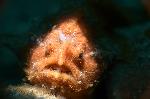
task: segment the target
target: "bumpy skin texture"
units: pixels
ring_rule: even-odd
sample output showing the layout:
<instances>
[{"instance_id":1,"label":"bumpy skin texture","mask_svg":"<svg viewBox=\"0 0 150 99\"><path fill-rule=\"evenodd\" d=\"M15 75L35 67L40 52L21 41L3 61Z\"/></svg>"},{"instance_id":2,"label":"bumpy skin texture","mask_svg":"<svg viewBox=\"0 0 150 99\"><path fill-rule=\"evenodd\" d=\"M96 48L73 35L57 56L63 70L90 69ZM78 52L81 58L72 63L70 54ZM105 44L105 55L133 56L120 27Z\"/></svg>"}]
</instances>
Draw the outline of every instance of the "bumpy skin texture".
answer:
<instances>
[{"instance_id":1,"label":"bumpy skin texture","mask_svg":"<svg viewBox=\"0 0 150 99\"><path fill-rule=\"evenodd\" d=\"M79 23L77 18L68 18L61 22L56 26L52 29L52 31L47 33L47 34L42 40L36 47L32 49L31 54L29 58L29 62L28 66L26 70L28 80L33 84L43 85L64 90L66 90L69 92L74 93L78 93L83 92L93 86L100 74L100 67L102 67L101 60L97 60L100 62L97 62L96 58L98 57L96 53L96 49L91 43L88 39L86 35L87 32L84 26Z\"/></svg>"}]
</instances>

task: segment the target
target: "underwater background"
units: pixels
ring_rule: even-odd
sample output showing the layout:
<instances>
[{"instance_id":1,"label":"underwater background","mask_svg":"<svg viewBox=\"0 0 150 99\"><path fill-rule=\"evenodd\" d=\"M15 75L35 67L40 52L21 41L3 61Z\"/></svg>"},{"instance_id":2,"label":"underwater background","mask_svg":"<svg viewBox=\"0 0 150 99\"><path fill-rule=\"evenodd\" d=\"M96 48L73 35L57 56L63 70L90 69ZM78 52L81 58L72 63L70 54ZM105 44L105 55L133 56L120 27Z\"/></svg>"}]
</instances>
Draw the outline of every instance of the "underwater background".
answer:
<instances>
[{"instance_id":1,"label":"underwater background","mask_svg":"<svg viewBox=\"0 0 150 99\"><path fill-rule=\"evenodd\" d=\"M142 0L0 0L0 96L5 99L5 94L4 90L9 85L15 85L23 83L25 75L24 70L26 66L29 51L32 45L33 45L37 42L37 38L45 33L55 25L55 21L59 19L62 16L76 12L81 11L85 19L88 23L91 28L94 41L100 48L104 62L105 66L105 70L101 78L101 82L95 89L92 95L93 99L150 99L150 19L150 11L149 4L150 6L150 1Z\"/></svg>"}]
</instances>

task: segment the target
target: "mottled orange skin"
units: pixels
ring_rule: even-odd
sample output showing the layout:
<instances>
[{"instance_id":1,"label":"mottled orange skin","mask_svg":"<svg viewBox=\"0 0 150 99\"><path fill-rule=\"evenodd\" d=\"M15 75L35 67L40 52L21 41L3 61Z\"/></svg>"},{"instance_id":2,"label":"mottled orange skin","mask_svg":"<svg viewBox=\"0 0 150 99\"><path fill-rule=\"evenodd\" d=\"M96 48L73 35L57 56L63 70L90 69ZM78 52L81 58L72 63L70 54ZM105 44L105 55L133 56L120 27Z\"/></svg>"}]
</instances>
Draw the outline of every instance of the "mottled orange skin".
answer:
<instances>
[{"instance_id":1,"label":"mottled orange skin","mask_svg":"<svg viewBox=\"0 0 150 99\"><path fill-rule=\"evenodd\" d=\"M52 31L47 33L47 34L39 44L34 48L33 48L29 59L29 63L27 68L26 71L28 80L33 84L37 84L41 85L43 84L47 86L52 87L63 89L75 93L79 93L91 88L99 76L100 72L100 68L102 65L97 63L96 58L98 56L94 56L94 53L96 49L94 47L88 39L86 35L87 32L85 28L78 23L78 19L76 18L70 18L63 21L52 29ZM98 61L101 62L101 60Z\"/></svg>"}]
</instances>

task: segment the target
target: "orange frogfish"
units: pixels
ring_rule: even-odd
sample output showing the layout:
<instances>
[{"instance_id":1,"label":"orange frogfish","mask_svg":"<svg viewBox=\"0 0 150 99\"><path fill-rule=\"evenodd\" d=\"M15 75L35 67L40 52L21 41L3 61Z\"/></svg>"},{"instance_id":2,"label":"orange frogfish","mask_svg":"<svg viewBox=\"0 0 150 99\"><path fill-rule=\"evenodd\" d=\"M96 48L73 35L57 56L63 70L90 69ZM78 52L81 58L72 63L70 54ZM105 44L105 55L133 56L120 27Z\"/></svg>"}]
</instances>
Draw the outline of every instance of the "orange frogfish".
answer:
<instances>
[{"instance_id":1,"label":"orange frogfish","mask_svg":"<svg viewBox=\"0 0 150 99\"><path fill-rule=\"evenodd\" d=\"M52 28L52 30L50 31L43 37L41 42L37 44L34 48L33 47L29 56L28 65L25 71L26 72L28 81L32 84L42 85L46 86L50 88L58 89L63 92L66 90L68 94L69 93L81 93L86 91L94 86L102 72L103 68L102 63L102 59L97 57L102 57L98 54L97 50L90 40L88 35L87 34L88 32L85 27L83 23L81 23L79 19L75 17L68 17L62 21Z\"/></svg>"}]
</instances>

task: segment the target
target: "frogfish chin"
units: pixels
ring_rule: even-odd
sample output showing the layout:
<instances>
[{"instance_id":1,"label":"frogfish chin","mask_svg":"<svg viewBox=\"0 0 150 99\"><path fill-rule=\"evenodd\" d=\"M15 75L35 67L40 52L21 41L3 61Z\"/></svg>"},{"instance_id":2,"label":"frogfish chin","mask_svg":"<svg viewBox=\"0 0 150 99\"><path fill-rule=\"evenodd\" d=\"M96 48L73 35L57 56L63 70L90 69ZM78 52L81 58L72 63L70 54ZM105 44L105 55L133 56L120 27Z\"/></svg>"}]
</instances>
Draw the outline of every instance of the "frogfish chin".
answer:
<instances>
[{"instance_id":1,"label":"frogfish chin","mask_svg":"<svg viewBox=\"0 0 150 99\"><path fill-rule=\"evenodd\" d=\"M50 31L43 37L41 42L37 44L34 48L31 49L31 52L29 56L28 65L26 69L25 70L27 77L28 81L32 84L40 85L43 86L43 85L51 89L52 88L55 90L59 89L60 92L65 93L70 93L77 94L86 92L88 90L94 86L100 76L103 69L102 66L102 61L100 57L99 59L99 54L97 54L97 50L94 45L90 40L89 38L90 38L87 34L88 32L86 28L83 23L81 23L79 19L75 17L70 17L66 19L65 19L52 28L52 30Z\"/></svg>"}]
</instances>

